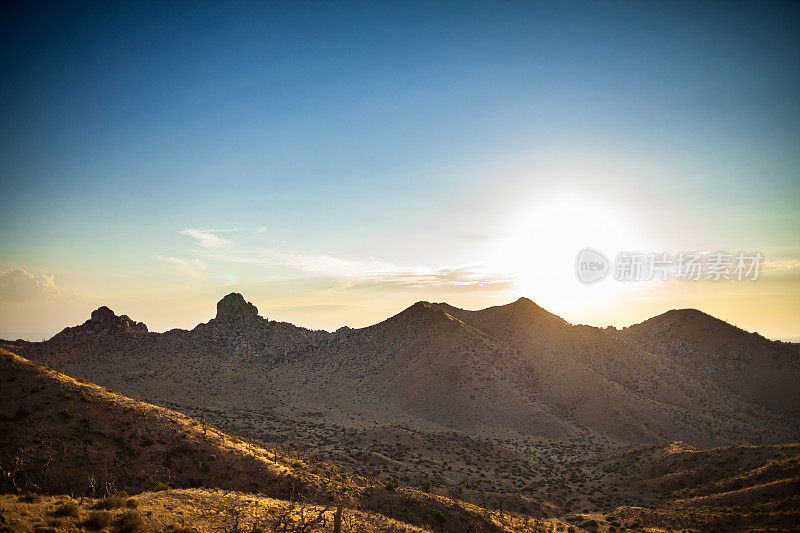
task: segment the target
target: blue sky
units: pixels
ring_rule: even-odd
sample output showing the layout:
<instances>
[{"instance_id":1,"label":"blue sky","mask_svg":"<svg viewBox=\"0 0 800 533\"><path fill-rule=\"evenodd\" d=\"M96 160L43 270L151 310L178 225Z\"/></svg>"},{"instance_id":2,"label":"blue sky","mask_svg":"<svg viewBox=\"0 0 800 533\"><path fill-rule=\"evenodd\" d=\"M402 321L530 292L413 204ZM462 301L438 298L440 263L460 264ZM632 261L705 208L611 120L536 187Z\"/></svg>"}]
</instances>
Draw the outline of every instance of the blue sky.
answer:
<instances>
[{"instance_id":1,"label":"blue sky","mask_svg":"<svg viewBox=\"0 0 800 533\"><path fill-rule=\"evenodd\" d=\"M419 299L444 298L467 307L500 303L537 284L521 284L503 268L488 269L486 253L519 218L569 197L572 206L605 208L626 225L641 229L638 242L648 251L696 249L760 250L779 266L774 289L683 287L668 298L655 292L565 304L553 294L526 294L576 321L626 323L671 306L704 306L744 325L783 337L800 336L799 284L791 262L800 258L800 159L800 9L793 3L570 2L540 3L311 2L259 3L166 2L81 4L7 3L3 6L0 58L0 271L36 285L28 297L0 300L0 335L49 335L105 303L161 329L207 319L220 295L238 288L272 316L312 326L364 325ZM468 264L481 283L455 283L438 275L420 285L405 278L457 269ZM529 262L548 257L547 244L532 238ZM734 308L777 309L766 318L730 311ZM220 237L212 247L202 234Z\"/></svg>"}]
</instances>

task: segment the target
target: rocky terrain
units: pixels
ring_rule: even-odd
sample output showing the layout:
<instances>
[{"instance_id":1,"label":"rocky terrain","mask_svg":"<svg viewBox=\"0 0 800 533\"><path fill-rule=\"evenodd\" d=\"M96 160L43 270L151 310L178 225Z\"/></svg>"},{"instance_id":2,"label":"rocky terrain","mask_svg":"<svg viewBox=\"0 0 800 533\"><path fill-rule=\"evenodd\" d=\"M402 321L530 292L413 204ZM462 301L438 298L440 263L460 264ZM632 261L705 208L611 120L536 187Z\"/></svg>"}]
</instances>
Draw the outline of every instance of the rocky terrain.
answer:
<instances>
[{"instance_id":1,"label":"rocky terrain","mask_svg":"<svg viewBox=\"0 0 800 533\"><path fill-rule=\"evenodd\" d=\"M800 442L800 354L793 345L770 341L694 310L675 310L623 330L572 325L524 298L507 305L472 312L441 303L420 302L378 324L366 328L314 331L260 317L257 308L235 292L219 301L215 318L188 331L148 332L145 325L100 307L85 324L66 329L46 342L2 341L5 349L129 396L174 410L195 420L202 428L215 427L259 449L300 457L375 483L415 488L466 505L540 519L562 520L565 527L617 528L638 524L661 528L694 527L701 523L718 529L785 524L796 518L797 482L800 471L796 442ZM752 510L749 520L731 526L737 505ZM252 490L262 488L225 485L215 478L212 487ZM394 514L381 507L366 507L373 512ZM411 520L410 524L431 528L431 523ZM184 487L194 486L171 470Z\"/></svg>"}]
</instances>

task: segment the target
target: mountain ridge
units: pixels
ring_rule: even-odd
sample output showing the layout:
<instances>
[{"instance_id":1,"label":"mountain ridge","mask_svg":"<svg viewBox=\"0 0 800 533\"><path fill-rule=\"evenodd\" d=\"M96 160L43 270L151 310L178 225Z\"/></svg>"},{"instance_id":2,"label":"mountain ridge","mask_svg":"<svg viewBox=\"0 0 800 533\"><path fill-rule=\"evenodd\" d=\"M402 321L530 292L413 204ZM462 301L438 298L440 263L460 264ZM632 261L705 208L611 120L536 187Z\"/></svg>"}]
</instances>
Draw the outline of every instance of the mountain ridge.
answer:
<instances>
[{"instance_id":1,"label":"mountain ridge","mask_svg":"<svg viewBox=\"0 0 800 533\"><path fill-rule=\"evenodd\" d=\"M648 336L655 324L674 324L676 318L711 317L698 311L673 311L618 332L569 323L524 297L508 304L473 311L460 309L446 303L418 302L375 325L332 332L311 330L261 317L257 308L237 292L220 299L215 317L190 329L153 333L126 317L117 317L106 308L97 314L115 326L96 335L63 335L41 343L6 343L24 354L124 391L138 392L183 409L207 409L201 397L227 411L232 408L221 399L235 395L242 404L257 409L256 398L285 412L298 405L309 412L332 410L347 418L355 413L374 424L384 420L472 432L503 430L554 437L591 432L613 440L644 442L683 440L702 445L732 444L746 427L752 442L778 442L798 433L794 423L780 417L794 414L791 402L800 396L792 378L800 373L775 376L766 369L759 380L763 390L754 392L747 378L721 379L653 344ZM184 383L199 395L195 400L177 398L178 383ZM762 421L764 408L776 412Z\"/></svg>"}]
</instances>

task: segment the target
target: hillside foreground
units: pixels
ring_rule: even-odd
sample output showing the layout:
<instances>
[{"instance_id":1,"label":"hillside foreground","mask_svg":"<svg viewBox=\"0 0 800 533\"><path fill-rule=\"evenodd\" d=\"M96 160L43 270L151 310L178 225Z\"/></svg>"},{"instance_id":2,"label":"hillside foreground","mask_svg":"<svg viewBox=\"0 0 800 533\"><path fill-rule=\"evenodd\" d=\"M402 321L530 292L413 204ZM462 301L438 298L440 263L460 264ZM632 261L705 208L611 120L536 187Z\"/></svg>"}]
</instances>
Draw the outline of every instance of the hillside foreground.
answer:
<instances>
[{"instance_id":1,"label":"hillside foreground","mask_svg":"<svg viewBox=\"0 0 800 533\"><path fill-rule=\"evenodd\" d=\"M73 378L3 350L1 357L4 396L1 417L3 494L0 498L0 528L4 531L112 530L117 531L334 531L337 511L341 503L341 531L584 531L709 529L722 530L760 529L791 530L800 522L800 445L733 447L699 451L677 444L669 448L647 447L616 457L603 467L616 474L628 473L613 485L636 484L643 495L669 491L683 496L655 506L623 506L603 512L569 513L543 501L534 516L491 505L484 507L442 495L349 474L330 464L308 461L257 446L179 413L127 398L102 387Z\"/></svg>"}]
</instances>

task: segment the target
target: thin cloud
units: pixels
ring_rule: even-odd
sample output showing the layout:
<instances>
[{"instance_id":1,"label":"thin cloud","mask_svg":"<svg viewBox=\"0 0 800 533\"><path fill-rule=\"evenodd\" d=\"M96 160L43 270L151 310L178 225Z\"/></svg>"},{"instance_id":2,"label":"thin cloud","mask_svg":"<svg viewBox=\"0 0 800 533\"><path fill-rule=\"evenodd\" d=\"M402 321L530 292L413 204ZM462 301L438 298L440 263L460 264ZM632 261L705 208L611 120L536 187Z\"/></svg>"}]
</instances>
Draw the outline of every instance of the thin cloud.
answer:
<instances>
[{"instance_id":1,"label":"thin cloud","mask_svg":"<svg viewBox=\"0 0 800 533\"><path fill-rule=\"evenodd\" d=\"M200 246L204 248L213 249L224 248L229 246L233 243L228 239L222 237L217 233L232 232L238 230L211 230L185 229L178 232L180 234L188 236L197 239Z\"/></svg>"},{"instance_id":2,"label":"thin cloud","mask_svg":"<svg viewBox=\"0 0 800 533\"><path fill-rule=\"evenodd\" d=\"M433 266L402 266L376 259L354 260L325 255L281 254L274 256L246 257L238 255L227 254L214 257L225 261L288 267L306 273L343 279L390 283L412 286L480 286L492 284L509 283L509 279L496 273L489 271L481 264L472 264Z\"/></svg>"},{"instance_id":3,"label":"thin cloud","mask_svg":"<svg viewBox=\"0 0 800 533\"><path fill-rule=\"evenodd\" d=\"M766 261L763 266L763 270L768 271L772 271L783 272L795 270L800 269L800 260L796 259L792 259L788 260L784 260Z\"/></svg>"},{"instance_id":4,"label":"thin cloud","mask_svg":"<svg viewBox=\"0 0 800 533\"><path fill-rule=\"evenodd\" d=\"M172 264L182 273L193 277L202 278L209 277L206 273L207 267L206 263L199 259L184 259L161 255L155 255L154 257L159 260Z\"/></svg>"}]
</instances>

